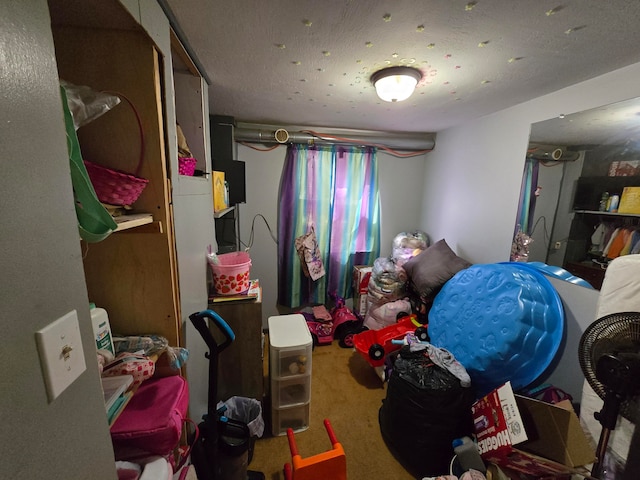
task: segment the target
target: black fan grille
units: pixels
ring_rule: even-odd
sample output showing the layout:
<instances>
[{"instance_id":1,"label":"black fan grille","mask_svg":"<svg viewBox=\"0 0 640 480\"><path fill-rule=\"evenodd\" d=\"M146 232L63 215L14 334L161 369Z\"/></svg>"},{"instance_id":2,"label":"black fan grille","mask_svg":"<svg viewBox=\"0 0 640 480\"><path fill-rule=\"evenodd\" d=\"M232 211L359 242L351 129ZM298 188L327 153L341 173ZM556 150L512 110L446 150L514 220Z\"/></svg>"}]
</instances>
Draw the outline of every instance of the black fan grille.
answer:
<instances>
[{"instance_id":1,"label":"black fan grille","mask_svg":"<svg viewBox=\"0 0 640 480\"><path fill-rule=\"evenodd\" d=\"M604 399L606 394L606 388L596 377L596 363L601 356L606 354L627 353L640 353L640 312L623 312L607 315L597 320L586 329L581 338L578 351L580 364L587 381L600 398ZM636 395L625 400L621 406L620 414L635 424L640 423L640 395ZM636 380L640 382L640 378Z\"/></svg>"}]
</instances>

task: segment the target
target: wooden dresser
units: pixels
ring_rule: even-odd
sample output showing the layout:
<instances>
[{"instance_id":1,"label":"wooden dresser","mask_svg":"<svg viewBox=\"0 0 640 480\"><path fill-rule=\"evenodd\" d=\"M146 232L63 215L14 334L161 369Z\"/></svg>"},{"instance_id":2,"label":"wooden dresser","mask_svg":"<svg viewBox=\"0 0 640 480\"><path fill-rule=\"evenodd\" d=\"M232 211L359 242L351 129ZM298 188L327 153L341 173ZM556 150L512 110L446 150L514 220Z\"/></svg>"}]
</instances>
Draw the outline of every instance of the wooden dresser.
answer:
<instances>
[{"instance_id":1,"label":"wooden dresser","mask_svg":"<svg viewBox=\"0 0 640 480\"><path fill-rule=\"evenodd\" d=\"M264 344L262 328L262 305L261 295L254 301L210 303L209 308L220 315L235 333L235 341L226 349L220 353L217 378L218 400L226 400L232 396L241 396L255 399L262 401L264 394L263 365L263 358ZM219 332L214 328L211 333L218 339Z\"/></svg>"}]
</instances>

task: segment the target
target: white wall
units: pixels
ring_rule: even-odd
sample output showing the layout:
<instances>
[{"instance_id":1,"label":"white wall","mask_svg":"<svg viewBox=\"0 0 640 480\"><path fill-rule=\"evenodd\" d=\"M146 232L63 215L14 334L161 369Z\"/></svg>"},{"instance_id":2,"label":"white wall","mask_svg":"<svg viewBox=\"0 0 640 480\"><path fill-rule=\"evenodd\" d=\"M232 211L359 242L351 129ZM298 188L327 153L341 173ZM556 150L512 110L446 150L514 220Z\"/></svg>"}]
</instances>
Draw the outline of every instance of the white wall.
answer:
<instances>
[{"instance_id":1,"label":"white wall","mask_svg":"<svg viewBox=\"0 0 640 480\"><path fill-rule=\"evenodd\" d=\"M594 321L599 295L599 291L582 287L568 282L549 277L548 278L562 300L566 320L563 340L552 363L535 382L536 385L547 383L560 387L572 396L574 402L580 402L584 379L579 362L578 349L581 336L588 326Z\"/></svg>"},{"instance_id":2,"label":"white wall","mask_svg":"<svg viewBox=\"0 0 640 480\"><path fill-rule=\"evenodd\" d=\"M568 114L635 97L640 96L640 63L638 63L562 90L437 133L435 150L427 155L424 195L422 199L421 228L435 237L444 238L457 253L474 263L488 263L508 260L514 226L523 167L531 124L563 114Z\"/></svg>"},{"instance_id":3,"label":"white wall","mask_svg":"<svg viewBox=\"0 0 640 480\"><path fill-rule=\"evenodd\" d=\"M399 159L379 150L379 176L381 200L381 256L390 255L394 236L403 231L413 231L419 228L422 191L425 166L425 155ZM280 181L286 150L285 146L266 152L257 151L244 145L238 145L238 159L246 162L246 175L247 187L246 204L240 204L240 220L241 240L246 246L250 240L252 220L259 214L265 217L275 237L277 237L277 213ZM254 237L250 252L252 260L251 276L260 280L263 290L263 327L266 327L267 317L279 314L276 307L277 293L277 246L271 237L264 221L256 217L254 227Z\"/></svg>"},{"instance_id":4,"label":"white wall","mask_svg":"<svg viewBox=\"0 0 640 480\"><path fill-rule=\"evenodd\" d=\"M74 202L59 86L47 1L36 0L27 2L0 2L0 54L2 61L0 108L3 120L0 126L0 154L3 170L0 181L0 348L4 364L0 372L0 414L3 435L0 441L3 462L0 478L18 480L115 479L116 475L113 451L105 414L90 316ZM48 401L34 333L72 310L77 310L86 365L86 371L52 402Z\"/></svg>"}]
</instances>

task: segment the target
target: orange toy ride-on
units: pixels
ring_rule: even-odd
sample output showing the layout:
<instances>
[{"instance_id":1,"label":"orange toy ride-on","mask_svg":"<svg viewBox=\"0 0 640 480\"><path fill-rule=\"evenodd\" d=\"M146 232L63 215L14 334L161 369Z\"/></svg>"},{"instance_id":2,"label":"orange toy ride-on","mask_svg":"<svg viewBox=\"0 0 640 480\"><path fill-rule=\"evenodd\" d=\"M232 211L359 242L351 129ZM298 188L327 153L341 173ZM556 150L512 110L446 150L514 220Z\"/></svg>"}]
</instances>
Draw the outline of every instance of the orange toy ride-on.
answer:
<instances>
[{"instance_id":1,"label":"orange toy ride-on","mask_svg":"<svg viewBox=\"0 0 640 480\"><path fill-rule=\"evenodd\" d=\"M322 479L341 480L347 480L346 463L346 456L343 448L336 438L329 420L325 419L324 424L332 446L331 450L306 458L302 458L298 452L294 437L294 433L291 428L287 429L287 433L292 459L291 464L287 463L284 467L284 474L285 480L318 480Z\"/></svg>"},{"instance_id":2,"label":"orange toy ride-on","mask_svg":"<svg viewBox=\"0 0 640 480\"><path fill-rule=\"evenodd\" d=\"M428 338L427 326L419 323L415 314L402 316L396 323L378 330L366 330L353 336L353 343L355 348L366 361L373 367L379 367L383 365L385 360L386 355L400 349L401 345L394 344L393 340L400 339L404 337L406 333L415 332L418 339L426 341Z\"/></svg>"}]
</instances>

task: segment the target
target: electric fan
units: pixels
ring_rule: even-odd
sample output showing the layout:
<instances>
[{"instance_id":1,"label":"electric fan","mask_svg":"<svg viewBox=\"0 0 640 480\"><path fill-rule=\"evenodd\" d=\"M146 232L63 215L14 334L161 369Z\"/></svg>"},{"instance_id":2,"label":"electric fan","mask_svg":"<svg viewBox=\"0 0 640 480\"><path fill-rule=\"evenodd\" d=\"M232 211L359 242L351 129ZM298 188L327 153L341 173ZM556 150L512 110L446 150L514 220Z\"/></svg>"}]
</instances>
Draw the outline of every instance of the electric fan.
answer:
<instances>
[{"instance_id":1,"label":"electric fan","mask_svg":"<svg viewBox=\"0 0 640 480\"><path fill-rule=\"evenodd\" d=\"M591 475L600 479L600 471L611 431L615 429L618 415L621 415L636 425L640 424L640 312L623 312L612 314L599 318L586 329L580 340L578 352L580 365L589 384L604 402L601 411L596 413L595 418L603 426L596 451L596 458Z\"/></svg>"}]
</instances>

